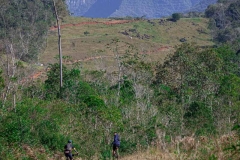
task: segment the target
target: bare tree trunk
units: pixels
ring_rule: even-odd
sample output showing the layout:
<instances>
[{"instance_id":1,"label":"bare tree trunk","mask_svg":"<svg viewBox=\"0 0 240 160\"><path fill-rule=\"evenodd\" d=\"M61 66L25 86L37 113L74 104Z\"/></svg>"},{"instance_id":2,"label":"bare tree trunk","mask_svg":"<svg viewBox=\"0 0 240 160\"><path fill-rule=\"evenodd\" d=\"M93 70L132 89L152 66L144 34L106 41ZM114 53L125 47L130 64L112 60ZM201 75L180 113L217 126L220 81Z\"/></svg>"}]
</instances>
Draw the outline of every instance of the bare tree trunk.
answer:
<instances>
[{"instance_id":1,"label":"bare tree trunk","mask_svg":"<svg viewBox=\"0 0 240 160\"><path fill-rule=\"evenodd\" d=\"M8 94L10 90L10 82L8 82L7 88L5 94L3 94L3 106L2 104L3 108L5 108L5 104L7 99Z\"/></svg>"},{"instance_id":2,"label":"bare tree trunk","mask_svg":"<svg viewBox=\"0 0 240 160\"><path fill-rule=\"evenodd\" d=\"M117 47L115 50L115 56L117 61L118 67L118 85L117 100L118 103L120 95L121 81L121 75L122 69L120 59L119 54L117 50Z\"/></svg>"},{"instance_id":3,"label":"bare tree trunk","mask_svg":"<svg viewBox=\"0 0 240 160\"><path fill-rule=\"evenodd\" d=\"M16 64L15 59L15 54L14 53L12 43L9 48L10 48L10 52L12 56L12 67L13 69L12 74L12 78L16 76L15 75L16 70L14 69L16 69L15 62ZM13 82L13 107L15 110L16 112L16 94L15 87L16 89L15 84L16 82Z\"/></svg>"},{"instance_id":4,"label":"bare tree trunk","mask_svg":"<svg viewBox=\"0 0 240 160\"><path fill-rule=\"evenodd\" d=\"M62 76L63 78L62 73L62 55L61 40L61 34L60 30L59 17L57 12L57 8L55 2L55 0L53 0L53 3L55 11L56 18L58 29L58 41L59 53L59 57L60 71L60 96L61 94L61 90L63 85L62 78L63 80Z\"/></svg>"},{"instance_id":5,"label":"bare tree trunk","mask_svg":"<svg viewBox=\"0 0 240 160\"><path fill-rule=\"evenodd\" d=\"M11 55L12 66L12 70L11 72L13 73L10 73L10 62L8 54L7 57L7 71L8 79L8 83L6 91L4 95L3 103L3 107L4 109L5 105L7 98L8 95L10 90L13 88L11 87L12 85L11 79L14 78L15 74L15 68L16 70L15 61L15 55L13 49L12 44L8 44L10 45L7 45L7 47ZM13 102L13 106L15 109L15 104L16 104L14 100Z\"/></svg>"},{"instance_id":6,"label":"bare tree trunk","mask_svg":"<svg viewBox=\"0 0 240 160\"><path fill-rule=\"evenodd\" d=\"M13 107L16 114L16 94L15 89L16 87L14 85L13 98Z\"/></svg>"}]
</instances>

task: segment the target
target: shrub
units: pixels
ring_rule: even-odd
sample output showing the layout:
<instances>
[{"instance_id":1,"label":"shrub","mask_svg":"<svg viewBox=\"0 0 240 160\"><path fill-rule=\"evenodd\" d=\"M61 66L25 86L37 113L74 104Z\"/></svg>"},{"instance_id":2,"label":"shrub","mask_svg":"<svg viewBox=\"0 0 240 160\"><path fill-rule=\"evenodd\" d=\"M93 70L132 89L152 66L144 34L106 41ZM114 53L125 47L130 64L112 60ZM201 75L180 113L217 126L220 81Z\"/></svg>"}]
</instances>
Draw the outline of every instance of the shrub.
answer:
<instances>
[{"instance_id":1,"label":"shrub","mask_svg":"<svg viewBox=\"0 0 240 160\"><path fill-rule=\"evenodd\" d=\"M215 128L213 124L214 124L213 117L212 117L210 108L203 103L199 102L194 102L190 104L189 108L187 108L184 118L186 119L186 122L187 126L191 127L193 130L196 129L196 134L199 135L206 135L210 133L215 133Z\"/></svg>"},{"instance_id":2,"label":"shrub","mask_svg":"<svg viewBox=\"0 0 240 160\"><path fill-rule=\"evenodd\" d=\"M172 20L175 22L179 20L180 20L181 16L179 13L173 13L172 16Z\"/></svg>"},{"instance_id":3,"label":"shrub","mask_svg":"<svg viewBox=\"0 0 240 160\"><path fill-rule=\"evenodd\" d=\"M120 149L120 152L128 153L132 153L136 148L137 144L135 142L131 142L123 139L121 141L121 145L119 149Z\"/></svg>"},{"instance_id":4,"label":"shrub","mask_svg":"<svg viewBox=\"0 0 240 160\"><path fill-rule=\"evenodd\" d=\"M85 30L84 35L86 35L86 36L90 34L90 32L86 31Z\"/></svg>"}]
</instances>

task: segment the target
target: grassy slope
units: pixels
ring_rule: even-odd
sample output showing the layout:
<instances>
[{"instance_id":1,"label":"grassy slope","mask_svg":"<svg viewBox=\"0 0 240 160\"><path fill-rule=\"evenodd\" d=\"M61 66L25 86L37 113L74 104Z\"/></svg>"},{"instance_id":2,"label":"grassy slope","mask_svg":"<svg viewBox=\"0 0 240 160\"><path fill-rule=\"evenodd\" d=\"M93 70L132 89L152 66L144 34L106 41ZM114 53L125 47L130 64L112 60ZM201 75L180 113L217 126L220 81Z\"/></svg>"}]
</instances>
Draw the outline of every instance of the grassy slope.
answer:
<instances>
[{"instance_id":1,"label":"grassy slope","mask_svg":"<svg viewBox=\"0 0 240 160\"><path fill-rule=\"evenodd\" d=\"M208 45L212 45L211 38L209 34L209 30L207 28L207 19L202 18L188 19L182 18L177 22L165 21L161 24L159 24L159 19L150 21L155 23L155 26L146 20L134 21L128 23L107 25L102 23L90 24L86 24L75 26L62 27L61 31L62 35L62 44L63 56L70 56L72 62L79 60L88 60L84 62L85 68L91 69L107 68L112 65L114 65L114 56L113 52L106 48L106 44L111 43L112 39L117 38L122 41L132 44L139 49L139 53L147 53L149 60L163 60L167 54L173 52L173 47L182 43L178 40L184 38L190 43L194 42L201 46ZM57 30L50 30L46 50L40 57L40 62L45 64L57 62L56 57L58 54L58 41ZM84 22L114 22L114 20L106 19L92 19L67 17L62 24L78 24ZM137 38L137 33L129 32L129 29L135 29L139 33L141 37L145 34L150 36L150 39L144 38ZM100 56L104 57L101 59L89 60L90 57L98 57ZM128 32L133 39L119 32L125 32L124 31ZM84 35L86 31L91 34ZM122 54L125 48L121 48ZM169 47L164 49L161 47L165 47Z\"/></svg>"}]
</instances>

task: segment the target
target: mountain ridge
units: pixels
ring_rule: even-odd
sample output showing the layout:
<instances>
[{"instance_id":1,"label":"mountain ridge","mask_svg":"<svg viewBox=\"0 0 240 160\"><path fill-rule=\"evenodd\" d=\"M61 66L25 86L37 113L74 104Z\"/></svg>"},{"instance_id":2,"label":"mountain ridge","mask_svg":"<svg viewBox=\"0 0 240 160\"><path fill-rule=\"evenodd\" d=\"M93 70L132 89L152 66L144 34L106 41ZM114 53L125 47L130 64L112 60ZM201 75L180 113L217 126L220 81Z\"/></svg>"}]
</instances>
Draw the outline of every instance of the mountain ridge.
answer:
<instances>
[{"instance_id":1,"label":"mountain ridge","mask_svg":"<svg viewBox=\"0 0 240 160\"><path fill-rule=\"evenodd\" d=\"M137 17L145 16L148 18L158 18L170 16L173 13L183 13L189 11L194 11L201 12L205 10L209 4L213 4L217 2L217 0L150 0L146 1L142 0L113 0L115 1L109 0L67 0L66 2L68 6L70 12L75 16L81 16L95 18L99 18L120 17L124 17L128 16Z\"/></svg>"}]
</instances>

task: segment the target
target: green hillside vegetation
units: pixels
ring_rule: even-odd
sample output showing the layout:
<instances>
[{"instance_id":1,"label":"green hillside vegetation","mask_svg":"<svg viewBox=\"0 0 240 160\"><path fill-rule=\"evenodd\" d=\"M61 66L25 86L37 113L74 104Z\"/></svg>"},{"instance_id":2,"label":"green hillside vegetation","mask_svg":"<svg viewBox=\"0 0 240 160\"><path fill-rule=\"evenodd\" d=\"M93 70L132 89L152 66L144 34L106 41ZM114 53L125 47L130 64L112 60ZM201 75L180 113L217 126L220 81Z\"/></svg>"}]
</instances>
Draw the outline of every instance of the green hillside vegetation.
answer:
<instances>
[{"instance_id":1,"label":"green hillside vegetation","mask_svg":"<svg viewBox=\"0 0 240 160\"><path fill-rule=\"evenodd\" d=\"M53 5L52 1L13 1L0 0L0 8L7 12L1 12L1 18L0 25L1 29L0 62L0 148L1 158L11 160L30 160L37 159L41 160L64 159L63 147L70 138L79 152L75 159L95 159L108 160L112 159L111 150L111 145L114 132L118 132L121 138L120 155L121 159L205 159L229 159L236 160L240 158L239 138L240 104L240 83L239 70L240 58L237 53L238 47L238 36L224 43L216 38L216 31L211 28L217 18L216 9L212 12L214 16L187 18L182 17L175 22L165 19L146 20L141 18L134 19L128 18L119 21L115 19L95 19L68 17L63 0L55 1L60 12L63 54L64 58L63 73L63 85L60 89L60 66L58 62L58 43L56 27L52 27L55 23ZM224 9L235 11L238 1L228 1ZM237 27L230 28L237 34ZM220 33L225 28L217 28ZM14 22L13 15L19 18ZM42 29L37 28L42 25Z\"/></svg>"}]
</instances>

